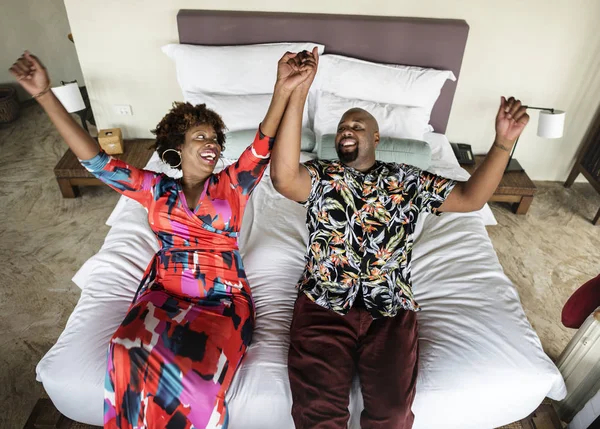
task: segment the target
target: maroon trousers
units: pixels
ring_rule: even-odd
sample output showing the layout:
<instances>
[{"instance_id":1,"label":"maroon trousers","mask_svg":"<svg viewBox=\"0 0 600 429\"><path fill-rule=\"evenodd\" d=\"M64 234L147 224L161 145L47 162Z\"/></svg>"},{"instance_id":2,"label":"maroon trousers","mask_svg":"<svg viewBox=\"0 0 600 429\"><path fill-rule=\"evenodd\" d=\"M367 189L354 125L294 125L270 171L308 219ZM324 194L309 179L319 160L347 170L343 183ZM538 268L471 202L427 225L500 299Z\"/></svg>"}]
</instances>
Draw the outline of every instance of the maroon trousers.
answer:
<instances>
[{"instance_id":1,"label":"maroon trousers","mask_svg":"<svg viewBox=\"0 0 600 429\"><path fill-rule=\"evenodd\" d=\"M292 324L288 366L293 401L292 414L297 429L345 429L349 418L348 403L353 376L358 372L365 408L361 415L361 429L411 429L414 417L411 408L414 397L417 374L418 342L416 316L412 311L402 311L394 318L373 319L369 312L362 306L356 306L344 317L313 302L301 292L295 304Z\"/></svg>"}]
</instances>

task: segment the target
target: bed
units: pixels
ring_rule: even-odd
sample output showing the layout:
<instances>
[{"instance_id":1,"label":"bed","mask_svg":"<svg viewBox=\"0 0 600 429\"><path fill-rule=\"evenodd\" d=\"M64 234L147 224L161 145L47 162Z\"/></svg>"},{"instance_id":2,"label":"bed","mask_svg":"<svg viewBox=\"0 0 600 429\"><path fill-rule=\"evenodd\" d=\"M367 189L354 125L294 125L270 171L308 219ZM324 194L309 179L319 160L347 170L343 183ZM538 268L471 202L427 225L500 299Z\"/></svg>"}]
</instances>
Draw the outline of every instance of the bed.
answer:
<instances>
[{"instance_id":1,"label":"bed","mask_svg":"<svg viewBox=\"0 0 600 429\"><path fill-rule=\"evenodd\" d=\"M503 272L485 229L486 212L420 216L413 253L414 293L423 310L418 314L420 356L416 398L413 407L416 429L492 429L526 417L547 397L559 400L567 393L558 369L543 352L540 341L527 320L514 287ZM228 393L230 428L293 429L290 393L286 366L289 328L296 292L295 285L302 272L307 234L305 223L306 212L301 206L280 196L273 188L268 171L251 198L244 217L240 247L256 304L257 317L254 339ZM102 402L106 352L109 339L122 320L148 262L158 246L147 224L145 210L133 201L122 198L107 222L111 227L101 250L82 267L73 279L82 289L81 297L60 338L37 366L37 377L60 412L75 420L100 426L102 419ZM327 52L373 61L449 69L458 78L469 26L462 20L446 20L205 11L180 11L177 19L181 44L228 45L309 40L324 44ZM457 179L467 180L468 174L460 167L444 134L457 82L446 83L430 115L434 131L423 136L431 148L430 171ZM362 402L357 379L351 392L349 428L358 428ZM146 168L174 174L154 155ZM306 152L305 159L316 156Z\"/></svg>"}]
</instances>

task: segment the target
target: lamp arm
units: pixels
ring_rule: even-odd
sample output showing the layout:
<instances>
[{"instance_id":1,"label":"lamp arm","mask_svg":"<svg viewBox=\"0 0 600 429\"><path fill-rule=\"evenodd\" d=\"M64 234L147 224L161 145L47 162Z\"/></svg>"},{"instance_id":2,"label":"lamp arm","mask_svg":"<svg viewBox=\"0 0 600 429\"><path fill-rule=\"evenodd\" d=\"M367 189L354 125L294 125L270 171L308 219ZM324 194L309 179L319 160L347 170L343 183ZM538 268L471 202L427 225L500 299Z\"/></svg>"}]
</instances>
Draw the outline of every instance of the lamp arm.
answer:
<instances>
[{"instance_id":1,"label":"lamp arm","mask_svg":"<svg viewBox=\"0 0 600 429\"><path fill-rule=\"evenodd\" d=\"M524 107L527 109L543 110L550 111L553 115L555 110L556 109L552 108L536 107L532 106L521 106Z\"/></svg>"}]
</instances>

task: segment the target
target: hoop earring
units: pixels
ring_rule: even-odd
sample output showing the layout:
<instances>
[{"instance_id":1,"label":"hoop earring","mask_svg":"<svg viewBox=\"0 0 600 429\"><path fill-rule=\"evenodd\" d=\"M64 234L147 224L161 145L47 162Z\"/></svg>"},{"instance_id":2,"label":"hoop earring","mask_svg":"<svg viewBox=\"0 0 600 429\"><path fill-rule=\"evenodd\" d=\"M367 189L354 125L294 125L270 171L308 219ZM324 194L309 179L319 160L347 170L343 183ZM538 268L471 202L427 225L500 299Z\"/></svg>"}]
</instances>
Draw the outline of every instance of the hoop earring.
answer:
<instances>
[{"instance_id":1,"label":"hoop earring","mask_svg":"<svg viewBox=\"0 0 600 429\"><path fill-rule=\"evenodd\" d=\"M180 166L182 161L181 154L181 152L171 148L166 150L165 150L161 156L162 161L167 164L173 168L176 168ZM167 161L166 161L164 157L167 152L170 152L168 151L173 151L177 153L180 158L180 160L178 164L173 166Z\"/></svg>"}]
</instances>

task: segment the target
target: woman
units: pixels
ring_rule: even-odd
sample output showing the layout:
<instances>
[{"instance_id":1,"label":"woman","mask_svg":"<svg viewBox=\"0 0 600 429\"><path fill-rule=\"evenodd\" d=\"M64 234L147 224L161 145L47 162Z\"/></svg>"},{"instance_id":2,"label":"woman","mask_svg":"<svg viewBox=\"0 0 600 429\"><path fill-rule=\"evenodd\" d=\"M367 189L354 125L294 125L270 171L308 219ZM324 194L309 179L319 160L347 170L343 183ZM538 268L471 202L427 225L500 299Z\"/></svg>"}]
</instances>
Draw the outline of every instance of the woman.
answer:
<instances>
[{"instance_id":1,"label":"woman","mask_svg":"<svg viewBox=\"0 0 600 429\"><path fill-rule=\"evenodd\" d=\"M45 68L35 56L27 52L9 69L21 85L44 109L69 147L91 173L117 191L136 200L147 208L150 225L162 247L149 265L126 317L110 341L105 389L104 428L198 428L227 426L225 394L251 340L254 322L254 309L251 293L237 245L237 238L249 195L260 180L268 163L276 132L291 94L296 87L317 71L312 53L285 54L278 63L277 79L271 104L253 142L240 157L238 162L217 174L212 174L225 142L225 126L220 116L203 105L193 106L188 103L177 103L156 127L156 150L163 160L170 160L173 167L181 168L183 175L181 179L134 168L100 151L95 141L77 124L50 90L50 81Z\"/></svg>"}]
</instances>

